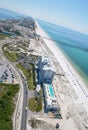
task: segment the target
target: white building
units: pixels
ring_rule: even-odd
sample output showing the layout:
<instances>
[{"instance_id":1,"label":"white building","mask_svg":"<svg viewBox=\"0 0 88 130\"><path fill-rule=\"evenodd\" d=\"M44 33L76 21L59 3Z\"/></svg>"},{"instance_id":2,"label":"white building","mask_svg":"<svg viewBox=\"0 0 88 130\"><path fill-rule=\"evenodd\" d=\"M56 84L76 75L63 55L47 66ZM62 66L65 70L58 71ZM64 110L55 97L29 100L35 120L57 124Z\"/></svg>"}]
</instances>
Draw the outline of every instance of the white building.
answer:
<instances>
[{"instance_id":1,"label":"white building","mask_svg":"<svg viewBox=\"0 0 88 130\"><path fill-rule=\"evenodd\" d=\"M39 75L39 82L42 83L40 82L48 83L52 83L53 78L55 73L55 70L53 65L52 62L51 63L47 57L40 57L38 64L39 73L38 71Z\"/></svg>"},{"instance_id":2,"label":"white building","mask_svg":"<svg viewBox=\"0 0 88 130\"><path fill-rule=\"evenodd\" d=\"M50 84L44 84L43 86L45 98L45 103L47 111L48 110L58 110L59 108L57 98L55 94L53 86Z\"/></svg>"},{"instance_id":3,"label":"white building","mask_svg":"<svg viewBox=\"0 0 88 130\"><path fill-rule=\"evenodd\" d=\"M42 68L41 73L41 80L44 82L48 83L52 83L52 82L55 72L53 68L49 66L46 65Z\"/></svg>"}]
</instances>

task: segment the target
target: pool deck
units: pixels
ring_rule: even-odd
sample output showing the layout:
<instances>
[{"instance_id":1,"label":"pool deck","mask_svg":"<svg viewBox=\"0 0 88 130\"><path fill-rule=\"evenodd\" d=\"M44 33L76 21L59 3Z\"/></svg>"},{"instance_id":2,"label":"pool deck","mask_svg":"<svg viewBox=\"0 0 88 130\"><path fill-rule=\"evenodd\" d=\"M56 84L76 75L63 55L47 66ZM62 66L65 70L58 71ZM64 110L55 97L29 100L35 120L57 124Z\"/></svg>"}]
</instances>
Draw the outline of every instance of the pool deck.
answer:
<instances>
[{"instance_id":1,"label":"pool deck","mask_svg":"<svg viewBox=\"0 0 88 130\"><path fill-rule=\"evenodd\" d=\"M53 97L55 97L55 93L52 85L50 84L46 85L48 86L50 96Z\"/></svg>"}]
</instances>

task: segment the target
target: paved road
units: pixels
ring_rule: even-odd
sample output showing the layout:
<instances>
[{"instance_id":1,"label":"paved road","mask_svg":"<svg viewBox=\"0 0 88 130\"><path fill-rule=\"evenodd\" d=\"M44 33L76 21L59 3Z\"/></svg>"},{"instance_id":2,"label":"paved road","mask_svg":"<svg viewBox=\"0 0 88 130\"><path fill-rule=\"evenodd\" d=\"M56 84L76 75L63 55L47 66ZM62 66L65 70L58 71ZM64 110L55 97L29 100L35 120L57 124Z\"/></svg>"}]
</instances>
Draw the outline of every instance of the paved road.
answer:
<instances>
[{"instance_id":1,"label":"paved road","mask_svg":"<svg viewBox=\"0 0 88 130\"><path fill-rule=\"evenodd\" d=\"M3 42L0 42L1 44L0 44L0 54L2 58L6 61L7 63L14 67L13 67L16 73L18 73L18 75L22 82L22 84L20 84L20 87L22 87L21 85L23 84L23 89L22 89L23 91L21 93L23 93L23 102L22 102L22 106L21 107L22 107L22 116L21 115L20 130L26 130L26 125L27 124L26 121L27 121L27 110L25 109L27 107L27 94L28 92L27 92L27 85L26 85L26 80L24 78L22 78L21 73L14 65L16 65L8 60L4 55L1 48L2 48L2 45L6 44L7 41L5 42L4 40ZM16 110L16 114L17 114L18 111L18 109ZM14 130L17 130L15 125L15 127ZM12 42L10 39L9 43ZM17 106L17 108L19 107ZM17 117L15 117L16 119ZM18 105L19 105L19 104ZM16 115L15 116L16 116ZM16 121L15 121L16 122ZM15 124L16 125L16 124Z\"/></svg>"},{"instance_id":2,"label":"paved road","mask_svg":"<svg viewBox=\"0 0 88 130\"><path fill-rule=\"evenodd\" d=\"M24 86L23 97L24 95L23 100L23 104L22 113L21 126L21 130L26 130L27 122L27 101L28 93L28 89L27 84L25 78L22 78L23 86Z\"/></svg>"}]
</instances>

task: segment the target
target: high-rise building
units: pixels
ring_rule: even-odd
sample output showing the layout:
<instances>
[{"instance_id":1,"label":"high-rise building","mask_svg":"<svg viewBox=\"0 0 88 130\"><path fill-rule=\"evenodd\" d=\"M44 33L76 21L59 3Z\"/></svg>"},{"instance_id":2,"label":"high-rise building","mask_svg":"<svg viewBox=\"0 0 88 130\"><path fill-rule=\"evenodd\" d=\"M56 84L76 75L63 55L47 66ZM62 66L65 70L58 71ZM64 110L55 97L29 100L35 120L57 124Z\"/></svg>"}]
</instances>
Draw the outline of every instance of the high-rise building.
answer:
<instances>
[{"instance_id":1,"label":"high-rise building","mask_svg":"<svg viewBox=\"0 0 88 130\"><path fill-rule=\"evenodd\" d=\"M40 57L37 65L38 65L38 71L39 83L43 82L46 83L52 83L53 78L55 73L55 70L53 64L49 61L48 57Z\"/></svg>"}]
</instances>

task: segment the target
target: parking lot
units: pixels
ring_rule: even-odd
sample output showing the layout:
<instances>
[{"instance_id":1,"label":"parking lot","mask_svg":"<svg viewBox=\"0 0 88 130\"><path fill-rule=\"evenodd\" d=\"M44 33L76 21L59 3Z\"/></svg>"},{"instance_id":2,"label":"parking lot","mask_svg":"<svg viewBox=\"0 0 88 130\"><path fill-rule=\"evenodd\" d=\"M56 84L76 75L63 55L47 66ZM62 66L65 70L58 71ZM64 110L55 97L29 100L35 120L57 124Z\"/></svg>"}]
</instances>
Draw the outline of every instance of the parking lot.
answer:
<instances>
[{"instance_id":1,"label":"parking lot","mask_svg":"<svg viewBox=\"0 0 88 130\"><path fill-rule=\"evenodd\" d=\"M7 64L4 62L1 63L0 61L0 82L11 83L15 83L16 82L16 78L12 69L9 64Z\"/></svg>"}]
</instances>

